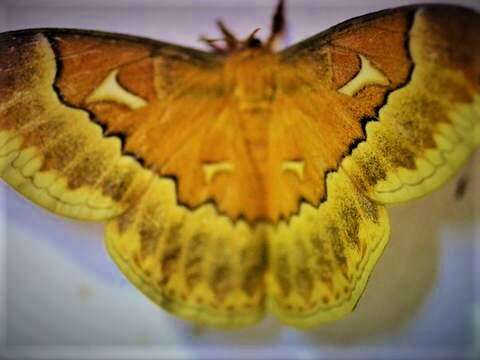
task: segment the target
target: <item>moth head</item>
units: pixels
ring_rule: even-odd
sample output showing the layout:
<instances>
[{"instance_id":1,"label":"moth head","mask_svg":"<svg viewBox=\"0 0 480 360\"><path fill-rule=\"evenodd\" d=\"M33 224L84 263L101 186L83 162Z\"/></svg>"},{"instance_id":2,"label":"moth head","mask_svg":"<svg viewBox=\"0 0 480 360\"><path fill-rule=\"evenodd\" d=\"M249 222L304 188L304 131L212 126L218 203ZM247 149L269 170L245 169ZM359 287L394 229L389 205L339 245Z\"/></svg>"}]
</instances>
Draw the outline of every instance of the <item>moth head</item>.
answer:
<instances>
[{"instance_id":1,"label":"moth head","mask_svg":"<svg viewBox=\"0 0 480 360\"><path fill-rule=\"evenodd\" d=\"M279 0L276 10L273 16L270 36L268 38L264 43L256 36L260 28L254 29L247 38L243 40L237 38L220 19L216 22L222 35L222 38L215 38L201 37L200 41L205 42L215 53L229 54L244 50L261 49L269 51L274 51L277 47L285 32L286 22L284 12L284 0Z\"/></svg>"}]
</instances>

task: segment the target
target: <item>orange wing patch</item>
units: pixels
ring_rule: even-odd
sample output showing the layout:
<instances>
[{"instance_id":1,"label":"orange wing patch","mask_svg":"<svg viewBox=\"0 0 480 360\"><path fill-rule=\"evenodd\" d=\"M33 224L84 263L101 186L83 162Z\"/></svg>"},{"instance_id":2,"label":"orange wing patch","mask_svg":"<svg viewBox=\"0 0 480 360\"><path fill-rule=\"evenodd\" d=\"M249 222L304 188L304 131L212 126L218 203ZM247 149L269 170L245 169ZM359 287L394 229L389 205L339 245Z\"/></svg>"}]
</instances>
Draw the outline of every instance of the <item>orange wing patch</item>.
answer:
<instances>
[{"instance_id":1,"label":"orange wing patch","mask_svg":"<svg viewBox=\"0 0 480 360\"><path fill-rule=\"evenodd\" d=\"M143 45L122 48L121 43L115 46L109 41L95 39L93 44L85 38L59 37L55 40L62 59L61 73L56 82L60 93L67 103L89 109L106 128L106 133L121 134L125 139L125 151L144 161L147 166L158 174L176 179L178 200L192 209L213 200L219 211L234 219L243 217L252 223L261 220L276 222L298 212L302 200L317 207L325 196L325 175L335 169L352 144L363 138L362 119L375 116L375 109L383 104L387 91L392 91L408 78L410 63L404 46L408 31L408 15L401 13L375 22L375 26L395 27L371 39L376 28L364 25L359 32L332 35L331 46L293 64L279 61L277 54L259 50L246 51L231 56L209 68L178 59L174 61L159 57L146 58L152 49ZM320 83L312 81L317 76L311 71L321 55L325 74L332 74ZM378 52L386 47L396 48L395 62L384 60ZM211 171L215 163L229 163L229 170L216 177ZM78 74L86 64L99 67L98 71L78 79ZM351 66L344 69L335 63L337 56L352 59ZM144 74L141 80L128 75L128 71ZM301 166L292 173L292 161L298 161ZM348 79L343 85L335 82L342 79ZM82 56L68 56L78 52Z\"/></svg>"}]
</instances>

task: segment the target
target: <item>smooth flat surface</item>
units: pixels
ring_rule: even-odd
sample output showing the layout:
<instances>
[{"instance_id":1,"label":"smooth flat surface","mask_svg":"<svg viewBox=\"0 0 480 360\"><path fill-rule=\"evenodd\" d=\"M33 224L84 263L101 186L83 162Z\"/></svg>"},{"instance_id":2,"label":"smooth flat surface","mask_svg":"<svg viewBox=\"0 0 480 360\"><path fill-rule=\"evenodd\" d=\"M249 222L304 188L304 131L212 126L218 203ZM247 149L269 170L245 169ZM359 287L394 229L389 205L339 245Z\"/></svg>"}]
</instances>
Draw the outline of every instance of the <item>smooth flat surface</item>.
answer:
<instances>
[{"instance_id":1,"label":"smooth flat surface","mask_svg":"<svg viewBox=\"0 0 480 360\"><path fill-rule=\"evenodd\" d=\"M302 332L283 327L274 319L268 318L257 326L243 330L225 332L193 327L159 309L128 283L107 256L102 243L102 225L81 223L58 218L31 204L0 182L0 329L0 357L57 359L208 358L342 359L361 358L439 358L452 359L474 354L474 340L480 336L475 330L475 307L480 297L479 282L478 246L480 223L479 207L480 202L479 155L467 166L463 174L471 174L465 195L460 201L455 198L456 180L452 181L438 192L418 201L391 208L392 238L377 266L356 311L345 319L310 332ZM244 6L238 1L181 2L181 6L170 1L121 2L107 1L26 1L0 2L0 31L36 27L68 27L106 30L147 36L184 45L199 47L198 35L218 36L213 22L220 16L243 38L258 26L262 27L261 37L268 32L274 1L248 1ZM342 1L337 8L332 2L292 1L288 11L290 43L301 40L343 20L385 7L410 3L406 1L356 1L353 7Z\"/></svg>"}]
</instances>

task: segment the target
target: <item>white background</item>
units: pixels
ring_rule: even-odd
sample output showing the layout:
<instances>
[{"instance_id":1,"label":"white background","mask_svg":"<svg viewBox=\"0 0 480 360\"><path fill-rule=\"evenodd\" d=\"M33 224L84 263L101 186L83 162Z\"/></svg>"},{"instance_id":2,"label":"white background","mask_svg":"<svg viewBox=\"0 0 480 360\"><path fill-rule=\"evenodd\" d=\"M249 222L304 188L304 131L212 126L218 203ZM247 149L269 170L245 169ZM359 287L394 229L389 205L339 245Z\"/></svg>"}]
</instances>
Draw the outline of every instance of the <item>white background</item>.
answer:
<instances>
[{"instance_id":1,"label":"white background","mask_svg":"<svg viewBox=\"0 0 480 360\"><path fill-rule=\"evenodd\" d=\"M84 224L59 218L33 206L0 182L0 357L60 359L73 358L119 358L123 359L161 357L166 358L267 358L306 359L412 357L429 359L435 356L448 359L474 351L475 300L479 298L478 259L474 241L480 225L478 206L480 185L478 170L480 161L478 156L462 171L471 177L465 196L460 202L454 198L456 179L428 198L391 208L392 238L377 266L356 311L345 319L309 332L301 332L283 327L270 317L254 328L225 332L193 327L159 309L129 284L111 262L102 246L102 224ZM198 35L218 36L214 22L219 16L241 36L246 36L257 27L262 27L261 37L268 33L274 1L190 1L184 0L118 1L32 1L0 1L0 31L37 27L67 27L106 30L146 36L199 48ZM348 18L384 8L406 4L412 1L305 1L287 1L289 26L288 41L295 42ZM480 7L477 1L456 1L460 3Z\"/></svg>"}]
</instances>

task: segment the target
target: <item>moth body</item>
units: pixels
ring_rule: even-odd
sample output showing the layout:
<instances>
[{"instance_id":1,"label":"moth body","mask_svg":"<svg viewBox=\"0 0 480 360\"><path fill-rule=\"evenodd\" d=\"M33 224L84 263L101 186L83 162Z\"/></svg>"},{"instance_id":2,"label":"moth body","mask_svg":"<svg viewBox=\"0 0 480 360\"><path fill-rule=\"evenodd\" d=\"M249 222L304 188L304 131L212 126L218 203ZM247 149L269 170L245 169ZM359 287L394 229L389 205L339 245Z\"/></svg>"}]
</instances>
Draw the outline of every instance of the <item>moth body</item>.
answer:
<instances>
[{"instance_id":1,"label":"moth body","mask_svg":"<svg viewBox=\"0 0 480 360\"><path fill-rule=\"evenodd\" d=\"M239 111L270 111L275 97L276 87L276 73L279 71L277 57L275 53L259 48L261 49L245 50L227 57L225 61L225 76L228 86L232 88L232 93Z\"/></svg>"}]
</instances>

